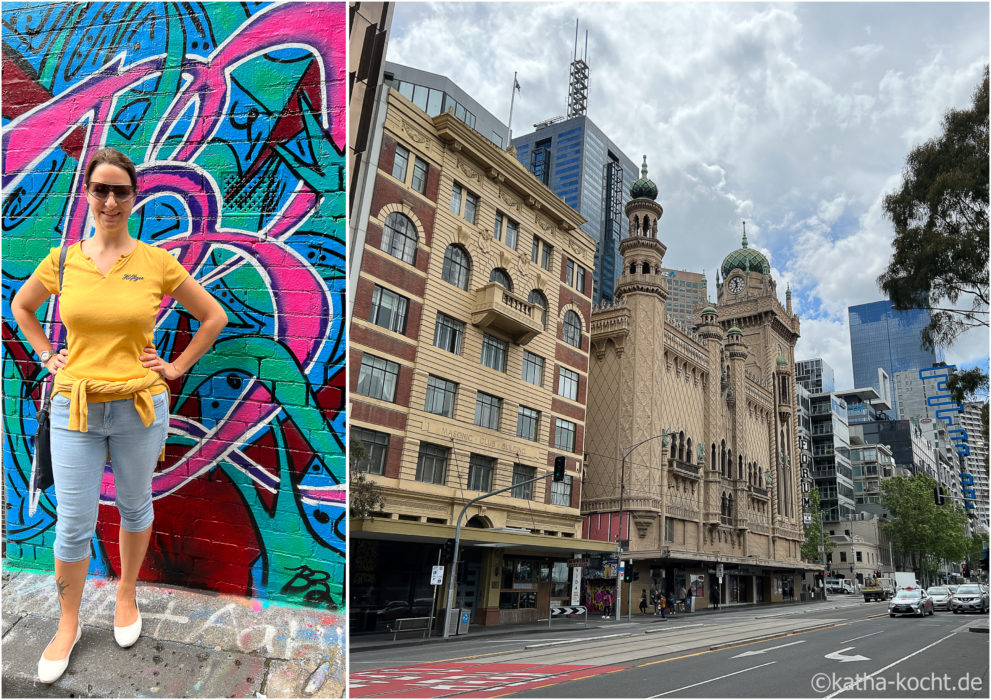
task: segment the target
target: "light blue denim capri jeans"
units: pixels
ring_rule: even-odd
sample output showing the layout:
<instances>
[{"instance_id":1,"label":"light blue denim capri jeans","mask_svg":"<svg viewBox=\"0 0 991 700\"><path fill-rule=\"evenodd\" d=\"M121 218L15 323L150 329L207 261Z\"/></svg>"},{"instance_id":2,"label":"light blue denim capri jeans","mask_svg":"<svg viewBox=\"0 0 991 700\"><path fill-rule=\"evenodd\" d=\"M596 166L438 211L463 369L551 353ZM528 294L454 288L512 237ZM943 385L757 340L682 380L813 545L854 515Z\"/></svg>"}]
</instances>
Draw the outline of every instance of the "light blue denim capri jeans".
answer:
<instances>
[{"instance_id":1,"label":"light blue denim capri jeans","mask_svg":"<svg viewBox=\"0 0 991 700\"><path fill-rule=\"evenodd\" d=\"M96 529L102 480L108 452L112 466L121 526L129 532L142 532L153 523L152 477L167 436L169 422L168 391L153 396L155 422L146 427L135 408L133 398L88 403L88 432L68 430L70 400L60 394L53 396L51 406L51 447L57 507L56 537L54 547L55 558L68 563L81 561L90 555L90 544Z\"/></svg>"}]
</instances>

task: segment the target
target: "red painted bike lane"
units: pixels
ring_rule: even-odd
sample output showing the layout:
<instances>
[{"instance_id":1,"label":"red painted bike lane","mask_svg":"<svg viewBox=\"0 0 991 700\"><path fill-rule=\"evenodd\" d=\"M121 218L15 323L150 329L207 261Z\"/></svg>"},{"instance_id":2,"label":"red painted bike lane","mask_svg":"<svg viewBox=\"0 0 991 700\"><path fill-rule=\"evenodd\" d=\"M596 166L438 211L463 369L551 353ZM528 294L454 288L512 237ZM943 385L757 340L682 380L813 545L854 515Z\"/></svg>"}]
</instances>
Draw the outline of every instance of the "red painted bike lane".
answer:
<instances>
[{"instance_id":1,"label":"red painted bike lane","mask_svg":"<svg viewBox=\"0 0 991 700\"><path fill-rule=\"evenodd\" d=\"M604 666L565 664L543 665L513 663L431 663L408 666L376 669L352 673L349 679L349 698L383 696L399 698L459 697L468 698L485 698L502 696L528 689L546 686L626 669L626 666Z\"/></svg>"}]
</instances>

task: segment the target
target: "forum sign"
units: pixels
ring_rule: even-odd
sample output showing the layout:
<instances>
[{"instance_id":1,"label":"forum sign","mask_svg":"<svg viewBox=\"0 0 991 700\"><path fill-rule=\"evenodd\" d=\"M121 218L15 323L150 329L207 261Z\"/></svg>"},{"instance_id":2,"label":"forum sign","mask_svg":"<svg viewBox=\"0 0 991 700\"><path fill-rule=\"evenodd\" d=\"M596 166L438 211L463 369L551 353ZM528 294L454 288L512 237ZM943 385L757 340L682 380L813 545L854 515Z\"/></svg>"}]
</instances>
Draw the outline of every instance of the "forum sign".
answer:
<instances>
[{"instance_id":1,"label":"forum sign","mask_svg":"<svg viewBox=\"0 0 991 700\"><path fill-rule=\"evenodd\" d=\"M935 410L935 419L944 421L948 428L947 433L953 443L957 454L963 456L970 455L967 432L961 427L949 428L954 425L952 414L960 414L965 410L959 403L953 400L947 388L947 383L951 370L956 370L955 366L942 365L919 370L920 380L935 379L939 380L936 387L938 392L947 392L927 398L927 406L932 407L949 406ZM976 495L974 488L974 480L972 474L961 471L960 475L961 485L961 491L965 509L975 509Z\"/></svg>"}]
</instances>

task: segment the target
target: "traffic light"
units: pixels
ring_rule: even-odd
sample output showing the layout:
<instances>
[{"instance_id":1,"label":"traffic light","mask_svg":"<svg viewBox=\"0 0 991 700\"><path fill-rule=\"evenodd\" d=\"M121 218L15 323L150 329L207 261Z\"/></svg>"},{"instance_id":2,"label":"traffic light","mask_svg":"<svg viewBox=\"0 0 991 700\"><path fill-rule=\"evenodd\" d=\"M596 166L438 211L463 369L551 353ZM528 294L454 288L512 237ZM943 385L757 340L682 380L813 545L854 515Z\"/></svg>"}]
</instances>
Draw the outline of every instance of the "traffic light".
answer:
<instances>
[{"instance_id":1,"label":"traffic light","mask_svg":"<svg viewBox=\"0 0 991 700\"><path fill-rule=\"evenodd\" d=\"M442 563L449 563L453 561L454 557L456 543L454 539L447 539L444 543L442 549Z\"/></svg>"},{"instance_id":2,"label":"traffic light","mask_svg":"<svg viewBox=\"0 0 991 700\"><path fill-rule=\"evenodd\" d=\"M969 573L968 567L967 563L963 563L965 564L962 564L962 570L961 572L963 577L966 578L968 577Z\"/></svg>"},{"instance_id":3,"label":"traffic light","mask_svg":"<svg viewBox=\"0 0 991 700\"><path fill-rule=\"evenodd\" d=\"M557 456L554 462L553 481L558 482L564 481L565 477L566 463L566 456Z\"/></svg>"},{"instance_id":4,"label":"traffic light","mask_svg":"<svg viewBox=\"0 0 991 700\"><path fill-rule=\"evenodd\" d=\"M934 498L935 504L941 506L945 504L944 490L942 486L938 486L933 488L934 494Z\"/></svg>"},{"instance_id":5,"label":"traffic light","mask_svg":"<svg viewBox=\"0 0 991 700\"><path fill-rule=\"evenodd\" d=\"M627 561L624 570L624 582L629 582L633 581L633 561Z\"/></svg>"}]
</instances>

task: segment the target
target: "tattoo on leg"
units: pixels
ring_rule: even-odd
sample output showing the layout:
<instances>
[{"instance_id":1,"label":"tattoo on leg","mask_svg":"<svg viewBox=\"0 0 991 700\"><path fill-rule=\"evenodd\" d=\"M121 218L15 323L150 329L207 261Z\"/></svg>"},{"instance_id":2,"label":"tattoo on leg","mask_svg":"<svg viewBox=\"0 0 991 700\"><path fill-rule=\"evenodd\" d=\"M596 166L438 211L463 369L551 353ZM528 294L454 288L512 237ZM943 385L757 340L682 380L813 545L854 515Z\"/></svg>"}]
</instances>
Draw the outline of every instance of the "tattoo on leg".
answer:
<instances>
[{"instance_id":1,"label":"tattoo on leg","mask_svg":"<svg viewBox=\"0 0 991 700\"><path fill-rule=\"evenodd\" d=\"M69 584L63 582L63 580L60 576L56 581L58 591L58 595L60 599L64 599L64 591L68 588Z\"/></svg>"}]
</instances>

